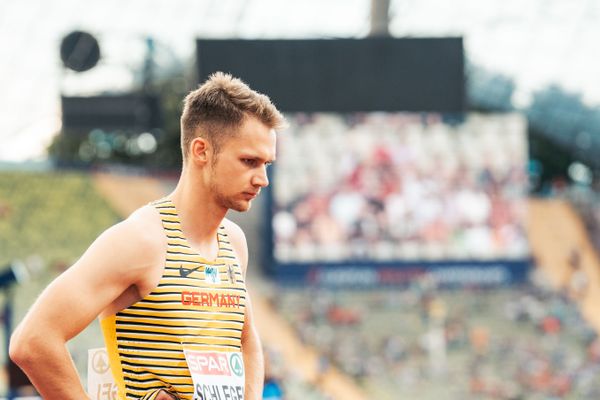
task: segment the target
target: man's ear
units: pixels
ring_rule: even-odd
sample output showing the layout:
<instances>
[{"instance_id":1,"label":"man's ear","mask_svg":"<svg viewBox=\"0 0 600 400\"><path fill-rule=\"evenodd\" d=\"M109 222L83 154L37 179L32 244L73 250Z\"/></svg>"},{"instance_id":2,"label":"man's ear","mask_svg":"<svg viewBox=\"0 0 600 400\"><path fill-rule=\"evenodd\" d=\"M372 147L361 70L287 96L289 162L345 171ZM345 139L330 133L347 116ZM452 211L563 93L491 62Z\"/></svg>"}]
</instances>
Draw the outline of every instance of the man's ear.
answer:
<instances>
[{"instance_id":1,"label":"man's ear","mask_svg":"<svg viewBox=\"0 0 600 400\"><path fill-rule=\"evenodd\" d=\"M190 156L191 160L195 163L201 164L205 164L208 162L212 148L209 142L205 138L199 137L195 137L190 144Z\"/></svg>"}]
</instances>

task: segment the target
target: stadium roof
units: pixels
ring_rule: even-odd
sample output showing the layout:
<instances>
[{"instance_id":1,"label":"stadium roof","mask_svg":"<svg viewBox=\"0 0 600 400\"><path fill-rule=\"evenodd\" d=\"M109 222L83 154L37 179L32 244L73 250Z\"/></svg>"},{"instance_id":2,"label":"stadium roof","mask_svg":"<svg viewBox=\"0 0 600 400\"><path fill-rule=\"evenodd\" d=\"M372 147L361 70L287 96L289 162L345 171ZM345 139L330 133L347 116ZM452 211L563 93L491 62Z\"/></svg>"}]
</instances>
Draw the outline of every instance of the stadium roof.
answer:
<instances>
[{"instance_id":1,"label":"stadium roof","mask_svg":"<svg viewBox=\"0 0 600 400\"><path fill-rule=\"evenodd\" d=\"M312 38L365 37L369 30L370 0L314 0L292 1L264 0L68 0L0 0L0 127L0 160L21 160L41 158L51 138L60 128L60 93L93 93L128 90L139 78L135 72L143 60L145 49L144 38L151 37L157 42L157 62L166 69L180 67L193 62L194 38ZM600 57L594 47L600 34L600 2L593 0L453 0L390 0L390 32L394 37L445 36L464 36L467 58L472 64L515 78L518 101L525 102L532 91L552 83L574 92L580 92L588 104L600 105ZM99 39L103 57L99 67L79 76L63 71L58 52L61 39L75 29L91 32Z\"/></svg>"}]
</instances>

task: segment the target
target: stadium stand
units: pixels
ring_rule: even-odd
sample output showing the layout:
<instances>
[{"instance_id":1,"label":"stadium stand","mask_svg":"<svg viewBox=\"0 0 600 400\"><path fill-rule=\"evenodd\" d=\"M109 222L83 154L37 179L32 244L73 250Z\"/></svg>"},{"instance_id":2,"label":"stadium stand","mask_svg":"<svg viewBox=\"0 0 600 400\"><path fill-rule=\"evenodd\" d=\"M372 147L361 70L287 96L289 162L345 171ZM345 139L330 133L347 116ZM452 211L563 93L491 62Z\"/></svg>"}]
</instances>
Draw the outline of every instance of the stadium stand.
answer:
<instances>
[{"instance_id":1,"label":"stadium stand","mask_svg":"<svg viewBox=\"0 0 600 400\"><path fill-rule=\"evenodd\" d=\"M288 318L305 342L315 346L335 364L358 381L371 398L380 400L401 398L448 399L492 398L496 399L541 398L563 398L568 399L597 398L600 394L600 383L594 378L600 369L600 341L594 330L581 318L574 303L545 285L533 284L520 287L489 290L439 290L424 281L402 290L344 291L334 292L308 288L285 289L276 292L280 313ZM355 315L353 319L335 317L342 313Z\"/></svg>"},{"instance_id":2,"label":"stadium stand","mask_svg":"<svg viewBox=\"0 0 600 400\"><path fill-rule=\"evenodd\" d=\"M597 282L598 262L579 217L567 203L555 200L528 200L525 170L527 156L525 128L519 116L472 115L454 121L439 115L382 114L364 115L298 114L292 121L289 137L283 137L274 187L274 255L282 270L293 263L322 264L332 261L368 260L372 262L409 259L424 260L528 260L531 254L537 266L531 279L513 287L442 289L427 274L402 289L375 288L365 291L327 288L276 288L271 296L274 305L292 324L305 344L319 349L323 364L332 363L357 381L371 399L417 398L428 399L502 398L596 398L600 393L600 386L591 378L600 368L598 353L600 345L594 313L595 289L587 288L588 280Z\"/></svg>"},{"instance_id":3,"label":"stadium stand","mask_svg":"<svg viewBox=\"0 0 600 400\"><path fill-rule=\"evenodd\" d=\"M318 350L299 341L295 331L291 328L282 316L278 314L277 308L272 306L274 302L268 302L263 293L268 290L263 284L260 290L254 290L253 303L257 325L262 340L271 350L280 353L289 369L286 373L288 377L303 370L307 380L317 386L322 386L325 393L330 393L334 399L352 399L359 400L368 398L351 378L340 372L335 368L323 369L321 356Z\"/></svg>"}]
</instances>

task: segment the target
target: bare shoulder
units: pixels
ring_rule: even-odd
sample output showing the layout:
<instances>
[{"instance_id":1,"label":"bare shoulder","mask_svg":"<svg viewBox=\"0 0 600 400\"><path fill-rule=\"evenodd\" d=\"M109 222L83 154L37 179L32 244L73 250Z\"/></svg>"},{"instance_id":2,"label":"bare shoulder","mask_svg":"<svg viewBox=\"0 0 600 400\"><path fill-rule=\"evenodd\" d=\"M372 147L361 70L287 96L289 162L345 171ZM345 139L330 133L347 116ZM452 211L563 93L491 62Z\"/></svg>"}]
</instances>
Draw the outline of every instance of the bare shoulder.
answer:
<instances>
[{"instance_id":1,"label":"bare shoulder","mask_svg":"<svg viewBox=\"0 0 600 400\"><path fill-rule=\"evenodd\" d=\"M245 235L242 229L237 224L230 220L226 218L224 218L222 222L222 224L226 230L228 235L229 236L231 240L240 240L244 242L245 244Z\"/></svg>"},{"instance_id":2,"label":"bare shoulder","mask_svg":"<svg viewBox=\"0 0 600 400\"><path fill-rule=\"evenodd\" d=\"M133 212L123 223L125 225L124 229L137 233L137 238L141 245L149 245L149 246L165 244L166 242L160 216L156 208L151 205L146 205Z\"/></svg>"},{"instance_id":3,"label":"bare shoulder","mask_svg":"<svg viewBox=\"0 0 600 400\"><path fill-rule=\"evenodd\" d=\"M164 260L164 253L166 246L166 239L162 231L162 226L158 212L151 206L144 206L133 213L126 219L109 228L98 237L88 250L89 256L82 259L91 258L100 259L104 261L105 268L112 266L119 269L125 278L129 271L133 275L140 270L160 264L161 256Z\"/></svg>"},{"instance_id":4,"label":"bare shoulder","mask_svg":"<svg viewBox=\"0 0 600 400\"><path fill-rule=\"evenodd\" d=\"M245 235L242 229L235 223L229 219L225 218L223 221L223 225L231 242L232 246L242 265L242 268L245 270L248 260L248 251L246 239Z\"/></svg>"}]
</instances>

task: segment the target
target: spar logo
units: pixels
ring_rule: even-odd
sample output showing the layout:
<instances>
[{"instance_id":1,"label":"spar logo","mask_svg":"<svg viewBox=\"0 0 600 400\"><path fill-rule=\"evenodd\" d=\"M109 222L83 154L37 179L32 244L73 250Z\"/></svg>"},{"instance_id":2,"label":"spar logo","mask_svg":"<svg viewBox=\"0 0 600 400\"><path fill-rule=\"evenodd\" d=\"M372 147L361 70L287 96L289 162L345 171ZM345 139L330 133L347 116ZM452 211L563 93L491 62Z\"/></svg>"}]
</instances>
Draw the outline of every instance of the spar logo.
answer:
<instances>
[{"instance_id":1,"label":"spar logo","mask_svg":"<svg viewBox=\"0 0 600 400\"><path fill-rule=\"evenodd\" d=\"M186 357L189 369L192 374L196 374L214 376L231 376L232 374L227 354L216 352L200 352L186 351Z\"/></svg>"},{"instance_id":2,"label":"spar logo","mask_svg":"<svg viewBox=\"0 0 600 400\"><path fill-rule=\"evenodd\" d=\"M236 376L241 377L244 375L243 361L239 353L233 353L230 357L229 361L230 367L233 372Z\"/></svg>"}]
</instances>

